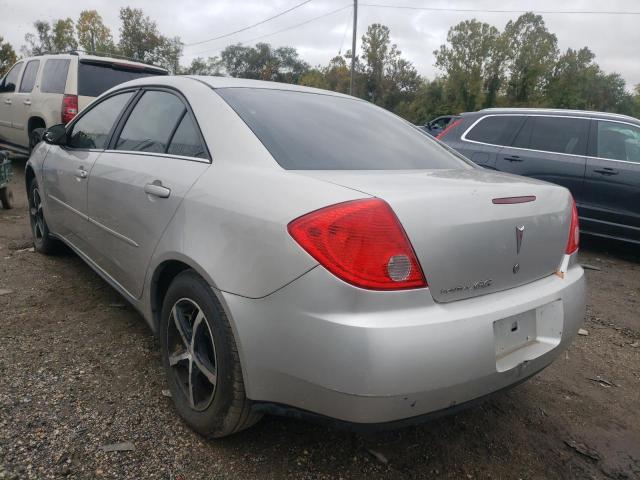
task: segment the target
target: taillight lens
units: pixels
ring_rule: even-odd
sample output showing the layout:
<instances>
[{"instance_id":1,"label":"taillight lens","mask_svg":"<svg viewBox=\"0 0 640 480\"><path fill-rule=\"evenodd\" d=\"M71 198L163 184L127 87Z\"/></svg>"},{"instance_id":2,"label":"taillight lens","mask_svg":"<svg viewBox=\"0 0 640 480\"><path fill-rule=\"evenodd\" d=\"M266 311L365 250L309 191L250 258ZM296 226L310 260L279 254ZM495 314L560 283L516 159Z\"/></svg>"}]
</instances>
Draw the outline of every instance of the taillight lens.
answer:
<instances>
[{"instance_id":1,"label":"taillight lens","mask_svg":"<svg viewBox=\"0 0 640 480\"><path fill-rule=\"evenodd\" d=\"M61 111L61 121L65 124L69 122L77 115L78 111L78 97L75 95L64 95L63 97Z\"/></svg>"},{"instance_id":2,"label":"taillight lens","mask_svg":"<svg viewBox=\"0 0 640 480\"><path fill-rule=\"evenodd\" d=\"M293 220L288 226L289 233L300 245L306 251L324 267L342 280L362 288L378 290L396 290L426 287L427 283L415 254L405 232L395 214L385 201L378 199L365 199L341 203L320 209Z\"/></svg>"},{"instance_id":3,"label":"taillight lens","mask_svg":"<svg viewBox=\"0 0 640 480\"><path fill-rule=\"evenodd\" d=\"M436 136L436 139L440 140L444 138L448 133L462 121L461 119L455 121L448 126L441 132Z\"/></svg>"},{"instance_id":4,"label":"taillight lens","mask_svg":"<svg viewBox=\"0 0 640 480\"><path fill-rule=\"evenodd\" d=\"M579 226L578 213L576 203L572 197L572 212L570 228L569 232L569 236L566 249L566 254L572 254L578 250L579 246Z\"/></svg>"}]
</instances>

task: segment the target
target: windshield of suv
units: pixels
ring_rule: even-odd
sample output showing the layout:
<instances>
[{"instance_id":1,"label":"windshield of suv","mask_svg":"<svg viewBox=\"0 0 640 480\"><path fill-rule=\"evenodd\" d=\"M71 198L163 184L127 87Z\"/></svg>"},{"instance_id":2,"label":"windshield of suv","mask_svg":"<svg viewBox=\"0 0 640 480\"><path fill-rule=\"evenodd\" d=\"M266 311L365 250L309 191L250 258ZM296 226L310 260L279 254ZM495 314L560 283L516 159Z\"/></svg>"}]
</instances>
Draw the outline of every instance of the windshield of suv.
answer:
<instances>
[{"instance_id":1,"label":"windshield of suv","mask_svg":"<svg viewBox=\"0 0 640 480\"><path fill-rule=\"evenodd\" d=\"M434 140L393 114L368 102L346 97L302 92L252 88L224 88L215 90L240 116L283 168L293 170L384 170L472 168L469 164L448 151Z\"/></svg>"},{"instance_id":2,"label":"windshield of suv","mask_svg":"<svg viewBox=\"0 0 640 480\"><path fill-rule=\"evenodd\" d=\"M167 73L160 70L156 70L143 68L133 68L129 67L125 64L113 64L109 63L80 61L78 68L78 94L82 96L96 97L112 87L130 80L155 75L162 75Z\"/></svg>"}]
</instances>

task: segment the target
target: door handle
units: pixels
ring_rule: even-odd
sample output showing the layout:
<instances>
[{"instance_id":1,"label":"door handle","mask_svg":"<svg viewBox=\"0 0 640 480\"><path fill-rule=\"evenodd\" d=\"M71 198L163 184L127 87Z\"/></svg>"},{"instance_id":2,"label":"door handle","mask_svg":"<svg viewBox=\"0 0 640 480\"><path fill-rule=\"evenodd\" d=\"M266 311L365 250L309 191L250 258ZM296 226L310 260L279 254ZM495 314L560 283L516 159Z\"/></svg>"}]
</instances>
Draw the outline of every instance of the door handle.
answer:
<instances>
[{"instance_id":1,"label":"door handle","mask_svg":"<svg viewBox=\"0 0 640 480\"><path fill-rule=\"evenodd\" d=\"M31 105L31 101L27 99L28 100L24 100L23 103L25 105L29 106Z\"/></svg>"},{"instance_id":2,"label":"door handle","mask_svg":"<svg viewBox=\"0 0 640 480\"><path fill-rule=\"evenodd\" d=\"M605 168L603 169L593 169L594 173L596 173L608 176L615 175L619 174L618 170L611 168Z\"/></svg>"},{"instance_id":3,"label":"door handle","mask_svg":"<svg viewBox=\"0 0 640 480\"><path fill-rule=\"evenodd\" d=\"M75 175L76 177L82 179L86 179L88 175L88 172L81 167L77 169Z\"/></svg>"},{"instance_id":4,"label":"door handle","mask_svg":"<svg viewBox=\"0 0 640 480\"><path fill-rule=\"evenodd\" d=\"M171 191L168 187L163 186L161 182L156 180L152 183L146 184L144 188L145 193L161 198L169 198Z\"/></svg>"},{"instance_id":5,"label":"door handle","mask_svg":"<svg viewBox=\"0 0 640 480\"><path fill-rule=\"evenodd\" d=\"M517 156L508 156L503 158L506 160L512 162L521 162L524 160Z\"/></svg>"},{"instance_id":6,"label":"door handle","mask_svg":"<svg viewBox=\"0 0 640 480\"><path fill-rule=\"evenodd\" d=\"M10 99L6 99L5 98L4 103L9 105L13 103L12 102Z\"/></svg>"}]
</instances>

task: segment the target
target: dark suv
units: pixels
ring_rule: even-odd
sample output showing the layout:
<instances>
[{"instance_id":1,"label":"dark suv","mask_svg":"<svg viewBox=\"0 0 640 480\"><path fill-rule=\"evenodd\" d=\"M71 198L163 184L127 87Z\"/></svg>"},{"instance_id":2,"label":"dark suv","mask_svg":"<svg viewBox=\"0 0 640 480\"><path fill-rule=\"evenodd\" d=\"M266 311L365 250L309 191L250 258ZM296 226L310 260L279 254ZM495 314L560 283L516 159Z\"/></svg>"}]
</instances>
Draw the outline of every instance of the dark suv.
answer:
<instances>
[{"instance_id":1,"label":"dark suv","mask_svg":"<svg viewBox=\"0 0 640 480\"><path fill-rule=\"evenodd\" d=\"M538 109L487 109L477 112L465 113L437 137L476 163L487 168L537 178L565 186L571 191L577 203L583 233L612 238L640 244L640 120L623 115L582 111Z\"/></svg>"}]
</instances>

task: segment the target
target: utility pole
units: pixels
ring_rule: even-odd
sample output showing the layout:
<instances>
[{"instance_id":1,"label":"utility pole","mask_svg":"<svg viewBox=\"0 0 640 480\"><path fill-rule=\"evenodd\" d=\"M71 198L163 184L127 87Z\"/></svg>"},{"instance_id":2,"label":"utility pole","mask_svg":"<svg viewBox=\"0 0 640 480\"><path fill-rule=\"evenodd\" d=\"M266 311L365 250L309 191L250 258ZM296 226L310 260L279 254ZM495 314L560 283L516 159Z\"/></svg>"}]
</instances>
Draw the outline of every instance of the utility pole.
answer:
<instances>
[{"instance_id":1,"label":"utility pole","mask_svg":"<svg viewBox=\"0 0 640 480\"><path fill-rule=\"evenodd\" d=\"M357 25L357 14L358 0L354 0L353 13L353 18L352 41L352 47L351 52L352 56L351 61L350 83L349 90L349 94L353 95L354 76L356 53L356 47Z\"/></svg>"}]
</instances>

